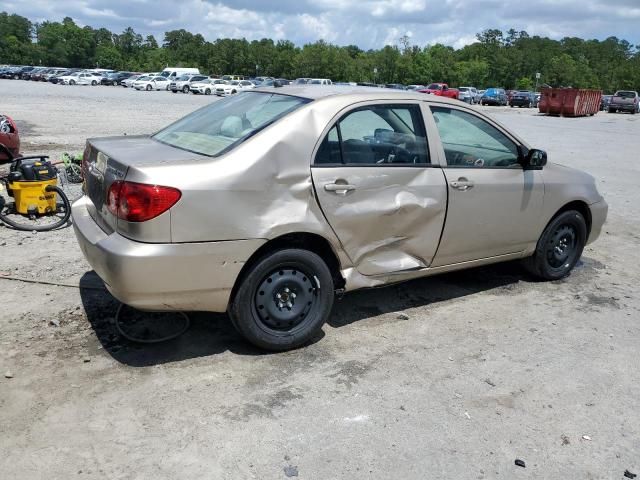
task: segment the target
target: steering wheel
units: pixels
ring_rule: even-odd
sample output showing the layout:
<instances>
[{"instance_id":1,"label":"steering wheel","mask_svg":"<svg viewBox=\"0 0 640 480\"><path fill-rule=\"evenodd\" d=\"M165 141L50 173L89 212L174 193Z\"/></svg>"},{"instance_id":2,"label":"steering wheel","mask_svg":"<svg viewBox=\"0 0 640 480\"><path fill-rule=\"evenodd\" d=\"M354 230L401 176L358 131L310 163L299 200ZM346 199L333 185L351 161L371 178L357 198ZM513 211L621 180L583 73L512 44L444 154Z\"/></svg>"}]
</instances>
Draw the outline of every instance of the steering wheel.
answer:
<instances>
[{"instance_id":1,"label":"steering wheel","mask_svg":"<svg viewBox=\"0 0 640 480\"><path fill-rule=\"evenodd\" d=\"M406 148L396 145L389 152L386 163L414 163L411 153Z\"/></svg>"}]
</instances>

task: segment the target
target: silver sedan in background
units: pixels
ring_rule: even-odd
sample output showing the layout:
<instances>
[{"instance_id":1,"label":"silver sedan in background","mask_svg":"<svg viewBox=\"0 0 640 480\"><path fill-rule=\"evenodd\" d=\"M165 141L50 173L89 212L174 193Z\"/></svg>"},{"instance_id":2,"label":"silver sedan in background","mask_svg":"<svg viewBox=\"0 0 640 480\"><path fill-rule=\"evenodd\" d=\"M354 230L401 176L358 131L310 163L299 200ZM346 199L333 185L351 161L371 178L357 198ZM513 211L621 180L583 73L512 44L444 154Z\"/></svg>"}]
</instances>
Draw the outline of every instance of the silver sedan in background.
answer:
<instances>
[{"instance_id":1,"label":"silver sedan in background","mask_svg":"<svg viewBox=\"0 0 640 480\"><path fill-rule=\"evenodd\" d=\"M598 238L607 214L607 205L589 174L547 162L546 153L533 147L488 116L458 101L410 92L354 87L319 87L305 85L247 91L208 105L153 135L88 139L84 155L85 195L73 205L74 228L84 255L116 299L140 309L226 312L244 338L264 349L281 350L299 347L314 338L330 316L334 294L519 258L530 273L543 280L558 280L571 272L586 245Z\"/></svg>"}]
</instances>

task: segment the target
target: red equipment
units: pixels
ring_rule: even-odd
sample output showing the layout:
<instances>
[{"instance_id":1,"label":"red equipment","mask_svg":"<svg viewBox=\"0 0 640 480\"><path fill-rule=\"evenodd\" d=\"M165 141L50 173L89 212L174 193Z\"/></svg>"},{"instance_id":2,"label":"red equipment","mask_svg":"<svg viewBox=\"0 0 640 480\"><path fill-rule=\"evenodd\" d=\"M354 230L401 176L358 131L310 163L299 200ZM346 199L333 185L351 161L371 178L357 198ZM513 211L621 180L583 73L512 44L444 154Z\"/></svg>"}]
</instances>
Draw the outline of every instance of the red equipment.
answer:
<instances>
[{"instance_id":1,"label":"red equipment","mask_svg":"<svg viewBox=\"0 0 640 480\"><path fill-rule=\"evenodd\" d=\"M10 162L14 158L19 157L20 141L17 127L13 119L5 115L0 115L0 145L3 145L9 152L9 156L4 148L0 148L0 163Z\"/></svg>"}]
</instances>

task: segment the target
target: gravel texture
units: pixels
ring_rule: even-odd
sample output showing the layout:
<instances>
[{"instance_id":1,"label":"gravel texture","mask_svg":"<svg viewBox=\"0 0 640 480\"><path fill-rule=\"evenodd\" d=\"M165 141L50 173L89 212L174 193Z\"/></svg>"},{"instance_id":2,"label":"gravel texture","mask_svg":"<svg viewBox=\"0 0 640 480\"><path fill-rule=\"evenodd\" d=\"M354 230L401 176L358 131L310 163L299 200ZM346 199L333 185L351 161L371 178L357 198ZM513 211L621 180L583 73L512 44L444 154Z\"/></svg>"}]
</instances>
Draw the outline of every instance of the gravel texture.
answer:
<instances>
[{"instance_id":1,"label":"gravel texture","mask_svg":"<svg viewBox=\"0 0 640 480\"><path fill-rule=\"evenodd\" d=\"M176 340L156 345L134 344L122 338L115 327L116 302L107 294L82 257L71 228L49 233L16 232L0 227L0 274L88 287L84 289L19 282L0 277L0 371L6 372L0 381L0 479L143 478L280 479L295 476L302 479L543 478L609 479L640 470L639 361L640 183L640 116L604 113L581 119L543 117L532 110L486 108L535 146L549 150L549 159L593 173L611 209L601 239L586 249L582 261L570 278L552 283L534 282L512 263L414 281L373 291L353 292L337 303L322 338L306 348L282 354L262 354L241 341L224 315L194 313L190 330ZM138 92L118 87L71 87L0 80L1 111L18 120L25 153L48 153L54 158L64 151L81 151L86 136L149 133L214 99L166 92ZM516 466L515 459L526 460L526 469Z\"/></svg>"}]
</instances>

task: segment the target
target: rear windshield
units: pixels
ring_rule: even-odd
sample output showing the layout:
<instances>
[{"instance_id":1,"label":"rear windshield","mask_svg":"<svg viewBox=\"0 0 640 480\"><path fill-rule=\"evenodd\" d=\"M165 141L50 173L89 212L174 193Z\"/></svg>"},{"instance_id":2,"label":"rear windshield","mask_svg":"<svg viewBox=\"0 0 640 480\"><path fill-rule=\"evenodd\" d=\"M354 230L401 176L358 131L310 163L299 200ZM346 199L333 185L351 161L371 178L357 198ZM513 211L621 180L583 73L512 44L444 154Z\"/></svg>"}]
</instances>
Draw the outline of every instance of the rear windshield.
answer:
<instances>
[{"instance_id":1,"label":"rear windshield","mask_svg":"<svg viewBox=\"0 0 640 480\"><path fill-rule=\"evenodd\" d=\"M285 115L295 110L311 100L285 95L250 92L247 92L221 100L194 112L166 128L155 134L153 138L163 143L188 151L209 156L217 156L232 148Z\"/></svg>"},{"instance_id":2,"label":"rear windshield","mask_svg":"<svg viewBox=\"0 0 640 480\"><path fill-rule=\"evenodd\" d=\"M441 85L437 84L432 84L428 85L427 89L433 90L437 90L441 89Z\"/></svg>"},{"instance_id":3,"label":"rear windshield","mask_svg":"<svg viewBox=\"0 0 640 480\"><path fill-rule=\"evenodd\" d=\"M634 91L618 91L620 92L616 92L615 96L617 97L626 98L635 98L636 94Z\"/></svg>"}]
</instances>

